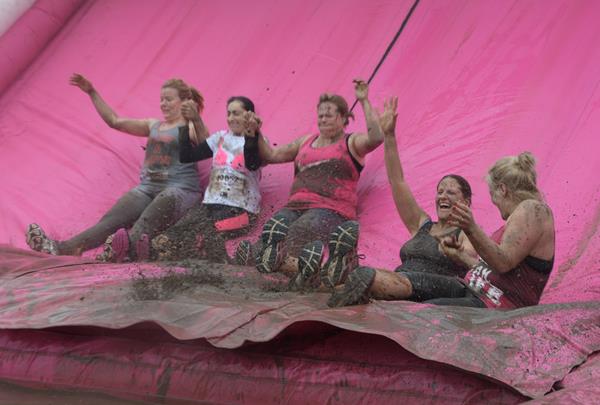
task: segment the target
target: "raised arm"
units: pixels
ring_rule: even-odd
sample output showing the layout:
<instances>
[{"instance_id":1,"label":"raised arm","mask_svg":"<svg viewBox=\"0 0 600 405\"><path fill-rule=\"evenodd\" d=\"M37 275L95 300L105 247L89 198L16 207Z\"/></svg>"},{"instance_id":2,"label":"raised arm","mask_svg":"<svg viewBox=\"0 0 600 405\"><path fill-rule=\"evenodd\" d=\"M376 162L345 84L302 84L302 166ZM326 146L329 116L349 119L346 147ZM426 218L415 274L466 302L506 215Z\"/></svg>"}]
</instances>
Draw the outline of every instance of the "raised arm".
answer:
<instances>
[{"instance_id":1,"label":"raised arm","mask_svg":"<svg viewBox=\"0 0 600 405\"><path fill-rule=\"evenodd\" d=\"M354 81L356 97L360 103L365 115L365 120L367 127L367 134L361 133L354 133L350 139L350 147L356 156L362 159L369 153L378 147L383 141L384 137L383 133L371 104L368 98L368 84L364 81L356 78Z\"/></svg>"},{"instance_id":2,"label":"raised arm","mask_svg":"<svg viewBox=\"0 0 600 405\"><path fill-rule=\"evenodd\" d=\"M70 79L70 84L76 86L89 95L91 100L100 116L110 127L129 134L139 136L148 136L150 132L150 127L157 120L147 119L134 119L119 117L106 102L102 99L100 95L95 89L90 81L80 74L73 74Z\"/></svg>"},{"instance_id":3,"label":"raised arm","mask_svg":"<svg viewBox=\"0 0 600 405\"><path fill-rule=\"evenodd\" d=\"M383 113L378 117L379 123L384 135L384 154L386 167L388 178L392 191L393 198L398 212L401 218L411 235L414 235L422 225L429 217L417 203L412 192L405 180L397 148L397 144L395 134L395 129L397 117L397 107L398 103L397 96L385 101Z\"/></svg>"},{"instance_id":4,"label":"raised arm","mask_svg":"<svg viewBox=\"0 0 600 405\"><path fill-rule=\"evenodd\" d=\"M549 241L553 237L553 218L550 210L544 203L534 200L525 200L518 205L508 218L502 238L499 244L493 241L475 222L470 208L464 204L458 203L453 206L449 219L449 223L461 227L465 233L480 257L495 271L505 273L517 267L527 256L531 254L538 245L546 232L552 232L548 237Z\"/></svg>"}]
</instances>

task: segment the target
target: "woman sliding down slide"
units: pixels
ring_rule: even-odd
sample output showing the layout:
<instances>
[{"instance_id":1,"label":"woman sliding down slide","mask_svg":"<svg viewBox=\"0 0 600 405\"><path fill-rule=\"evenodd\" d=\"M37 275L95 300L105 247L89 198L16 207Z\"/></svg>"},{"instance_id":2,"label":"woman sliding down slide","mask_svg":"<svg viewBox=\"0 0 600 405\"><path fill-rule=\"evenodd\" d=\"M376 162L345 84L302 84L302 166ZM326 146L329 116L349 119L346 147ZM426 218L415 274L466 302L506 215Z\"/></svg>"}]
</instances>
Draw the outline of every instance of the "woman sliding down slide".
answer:
<instances>
[{"instance_id":1,"label":"woman sliding down slide","mask_svg":"<svg viewBox=\"0 0 600 405\"><path fill-rule=\"evenodd\" d=\"M555 243L554 221L550 208L544 203L536 184L535 160L530 153L526 152L516 156L505 157L496 162L489 171L487 178L491 197L506 224L489 238L475 222L469 206L470 189L468 197L458 181L455 185L455 197L439 195L447 192L442 181L438 187L438 196L436 200L439 221L445 223L444 228L456 227L461 230L460 234L443 232L436 232L432 225L428 232L441 241L440 250L460 267L470 269L463 278L409 269L399 268L400 272L393 272L365 267L360 267L350 274L344 286L335 291L328 303L332 307L365 303L371 298L386 300L409 300L441 305L498 308L506 309L534 305L538 303L553 266ZM427 224L423 212L419 209L404 182L395 140L395 130L397 98L388 102L379 122L385 134L385 154L388 173L395 201L402 219L414 235L414 224ZM442 256L432 248L425 257L421 257L421 268L434 268ZM413 248L421 229L414 238L403 246L404 250ZM480 256L481 261L473 253L473 249Z\"/></svg>"},{"instance_id":2,"label":"woman sliding down slide","mask_svg":"<svg viewBox=\"0 0 600 405\"><path fill-rule=\"evenodd\" d=\"M200 197L199 177L196 165L191 163L181 163L179 159L179 131L188 126L188 120L182 114L182 108L189 116L190 110L201 111L203 106L203 98L197 90L179 79L171 79L165 82L160 91L160 107L163 114L163 120L153 119L131 119L118 116L102 98L90 81L81 75L74 73L69 82L88 94L94 106L101 117L110 127L129 134L148 138L143 166L140 177L141 183L122 196L97 224L68 240L60 241L50 239L38 224L30 224L26 232L27 243L34 250L56 255L79 255L84 251L100 246L106 239L105 250L102 256L102 260L121 261L128 257L132 260L142 260L147 258L149 241L160 232L176 222ZM205 130L203 126L197 132ZM129 231L124 230L131 227Z\"/></svg>"},{"instance_id":3,"label":"woman sliding down slide","mask_svg":"<svg viewBox=\"0 0 600 405\"><path fill-rule=\"evenodd\" d=\"M357 264L356 245L358 237L357 208L357 184L365 156L381 144L383 137L368 99L368 87L365 81L355 80L355 93L363 108L369 133L346 133L345 129L352 115L344 98L333 94L322 94L317 105L319 133L302 137L287 145L273 148L263 141L259 143L260 155L265 163L277 163L294 162L295 174L290 196L285 207L276 213L264 226L262 234L262 245L257 256L257 269L264 273L280 271L293 276L292 286L299 288L319 284L319 277L326 286L332 287L343 281L348 271ZM324 268L320 270L323 251L323 242L329 235L329 258ZM239 254L244 247L243 243L238 249L237 257L253 257L247 252Z\"/></svg>"},{"instance_id":4,"label":"woman sliding down slide","mask_svg":"<svg viewBox=\"0 0 600 405\"><path fill-rule=\"evenodd\" d=\"M253 102L245 96L235 96L227 100L227 121L229 129L216 132L208 137L190 135L185 127L181 133L180 142L180 158L182 162L192 162L212 158L212 164L209 184L205 192L202 204L195 206L173 226L152 241L153 253L160 260L175 260L187 258L206 258L215 262L228 262L224 243L226 239L241 235L249 230L259 212L261 196L259 186L261 160L259 155L258 142L266 142L260 135L260 120L253 114L255 124L253 128L248 128L247 112L254 114L255 108ZM192 120L198 120L200 116L196 113Z\"/></svg>"}]
</instances>

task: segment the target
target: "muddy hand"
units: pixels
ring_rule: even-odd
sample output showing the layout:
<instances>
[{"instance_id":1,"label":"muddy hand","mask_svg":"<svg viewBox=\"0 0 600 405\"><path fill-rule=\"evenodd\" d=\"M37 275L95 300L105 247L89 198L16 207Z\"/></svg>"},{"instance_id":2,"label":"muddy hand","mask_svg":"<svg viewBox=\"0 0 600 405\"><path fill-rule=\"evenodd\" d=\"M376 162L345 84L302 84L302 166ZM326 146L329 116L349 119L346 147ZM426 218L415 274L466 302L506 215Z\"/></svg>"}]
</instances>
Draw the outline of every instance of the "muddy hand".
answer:
<instances>
[{"instance_id":1,"label":"muddy hand","mask_svg":"<svg viewBox=\"0 0 600 405\"><path fill-rule=\"evenodd\" d=\"M69 81L71 85L78 87L83 91L88 94L90 94L94 89L94 88L91 82L82 75L80 74L75 73L71 76Z\"/></svg>"},{"instance_id":2,"label":"muddy hand","mask_svg":"<svg viewBox=\"0 0 600 405\"><path fill-rule=\"evenodd\" d=\"M355 95L358 100L364 100L368 98L368 83L361 79L358 79L358 78L353 80L354 85L355 89Z\"/></svg>"},{"instance_id":3,"label":"muddy hand","mask_svg":"<svg viewBox=\"0 0 600 405\"><path fill-rule=\"evenodd\" d=\"M448 221L449 224L461 228L464 232L469 232L475 228L475 222L471 210L469 206L461 202L457 202L452 206Z\"/></svg>"},{"instance_id":4,"label":"muddy hand","mask_svg":"<svg viewBox=\"0 0 600 405\"><path fill-rule=\"evenodd\" d=\"M377 116L382 130L385 136L395 137L395 132L396 124L398 113L397 114L398 98L396 97L392 97L384 101L384 109L382 113L377 112Z\"/></svg>"},{"instance_id":5,"label":"muddy hand","mask_svg":"<svg viewBox=\"0 0 600 405\"><path fill-rule=\"evenodd\" d=\"M457 263L466 263L467 258L465 253L463 244L459 240L456 235L449 235L443 237L439 239L439 248L440 252L449 258L453 261Z\"/></svg>"},{"instance_id":6,"label":"muddy hand","mask_svg":"<svg viewBox=\"0 0 600 405\"><path fill-rule=\"evenodd\" d=\"M254 114L256 113L250 111L246 111L243 116L244 122L244 135L250 137L254 137L259 131L261 127L262 123L261 119Z\"/></svg>"},{"instance_id":7,"label":"muddy hand","mask_svg":"<svg viewBox=\"0 0 600 405\"><path fill-rule=\"evenodd\" d=\"M182 102L181 107L181 113L184 118L189 121L196 121L200 119L199 113L198 110L198 105L195 101L191 100L186 100Z\"/></svg>"}]
</instances>

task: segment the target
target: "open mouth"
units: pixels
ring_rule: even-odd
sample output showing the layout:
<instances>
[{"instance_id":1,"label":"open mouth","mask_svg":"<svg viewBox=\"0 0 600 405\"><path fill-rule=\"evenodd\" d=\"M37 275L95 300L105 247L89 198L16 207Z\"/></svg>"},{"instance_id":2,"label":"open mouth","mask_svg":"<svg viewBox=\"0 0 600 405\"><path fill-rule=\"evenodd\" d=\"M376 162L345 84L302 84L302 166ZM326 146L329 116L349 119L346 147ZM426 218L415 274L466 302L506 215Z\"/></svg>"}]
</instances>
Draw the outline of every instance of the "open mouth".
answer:
<instances>
[{"instance_id":1,"label":"open mouth","mask_svg":"<svg viewBox=\"0 0 600 405\"><path fill-rule=\"evenodd\" d=\"M440 202L439 204L438 202L438 207L441 209L450 209L452 205L449 203L444 202Z\"/></svg>"}]
</instances>

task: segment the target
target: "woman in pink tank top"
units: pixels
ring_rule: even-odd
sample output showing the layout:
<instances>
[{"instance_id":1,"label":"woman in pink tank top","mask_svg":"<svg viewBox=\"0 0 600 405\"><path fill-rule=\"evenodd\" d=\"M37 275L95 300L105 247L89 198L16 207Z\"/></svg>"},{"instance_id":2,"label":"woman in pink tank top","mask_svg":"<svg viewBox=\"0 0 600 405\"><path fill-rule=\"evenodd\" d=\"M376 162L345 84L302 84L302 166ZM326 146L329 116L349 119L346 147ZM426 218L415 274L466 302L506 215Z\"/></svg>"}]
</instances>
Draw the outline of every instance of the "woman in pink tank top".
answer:
<instances>
[{"instance_id":1,"label":"woman in pink tank top","mask_svg":"<svg viewBox=\"0 0 600 405\"><path fill-rule=\"evenodd\" d=\"M349 270L356 264L356 246L358 238L357 207L357 184L365 156L383 142L383 136L368 99L368 84L361 80L355 80L355 93L363 109L369 133L346 133L345 129L352 115L344 98L334 94L322 94L317 105L319 133L300 137L290 144L272 148L265 142L258 142L262 160L269 164L294 162L295 173L288 203L270 219L266 223L263 229L258 255L254 257L258 271L265 272L280 271L292 276L292 287L300 288L319 283L319 274L326 285L332 286L341 283ZM249 254L249 243L241 243L237 255L243 264L255 255ZM321 265L324 246L323 242L329 235L329 258L322 270Z\"/></svg>"}]
</instances>

